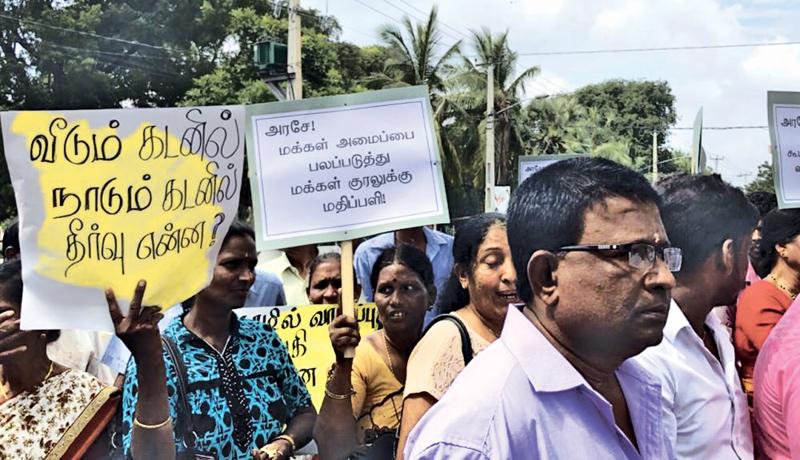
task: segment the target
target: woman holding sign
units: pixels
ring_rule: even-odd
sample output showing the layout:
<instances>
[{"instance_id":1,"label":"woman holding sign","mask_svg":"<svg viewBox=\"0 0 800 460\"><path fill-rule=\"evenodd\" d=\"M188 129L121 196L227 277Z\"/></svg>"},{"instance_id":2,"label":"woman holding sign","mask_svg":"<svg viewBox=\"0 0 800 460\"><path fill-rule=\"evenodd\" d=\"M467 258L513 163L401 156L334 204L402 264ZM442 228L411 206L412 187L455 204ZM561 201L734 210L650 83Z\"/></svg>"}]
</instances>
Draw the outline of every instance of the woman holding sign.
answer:
<instances>
[{"instance_id":1,"label":"woman holding sign","mask_svg":"<svg viewBox=\"0 0 800 460\"><path fill-rule=\"evenodd\" d=\"M226 235L216 261L211 283L196 295L193 304L181 316L174 318L163 334L165 349L162 357L166 367L169 412L163 421L143 422L152 428L173 422L175 442L170 448L189 458L263 459L282 460L290 458L296 449L310 441L316 414L305 386L294 367L283 342L272 329L260 322L237 318L232 309L242 307L255 278L254 270L257 260L253 228L234 221ZM125 427L137 426L138 412L134 413L140 388L134 381L138 362L131 362L126 373L123 396L123 421ZM123 436L125 451L130 449L132 437L130 431Z\"/></svg>"},{"instance_id":2,"label":"woman holding sign","mask_svg":"<svg viewBox=\"0 0 800 460\"><path fill-rule=\"evenodd\" d=\"M425 253L409 244L383 250L372 268L370 282L376 287L374 298L383 328L371 334L361 342L356 320L340 314L330 325L329 331L337 362L330 373L321 410L315 429L315 437L322 459L371 458L385 459L393 457L393 447L402 412L402 394L408 357L421 336L425 313L436 297L433 269ZM357 346L355 358L344 358L345 349Z\"/></svg>"}]
</instances>

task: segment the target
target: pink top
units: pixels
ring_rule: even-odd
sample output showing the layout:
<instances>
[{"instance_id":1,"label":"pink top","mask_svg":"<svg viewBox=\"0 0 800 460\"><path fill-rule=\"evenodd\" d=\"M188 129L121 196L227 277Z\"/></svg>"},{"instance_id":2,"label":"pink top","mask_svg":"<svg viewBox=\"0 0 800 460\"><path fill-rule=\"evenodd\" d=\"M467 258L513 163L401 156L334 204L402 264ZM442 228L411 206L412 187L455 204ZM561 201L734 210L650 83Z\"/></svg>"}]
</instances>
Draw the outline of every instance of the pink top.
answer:
<instances>
[{"instance_id":1,"label":"pink top","mask_svg":"<svg viewBox=\"0 0 800 460\"><path fill-rule=\"evenodd\" d=\"M757 451L765 458L776 460L800 460L800 308L790 308L774 328L762 347L755 365L754 378L755 391L753 412L755 424L754 433ZM793 306L800 303L799 299L794 301Z\"/></svg>"},{"instance_id":2,"label":"pink top","mask_svg":"<svg viewBox=\"0 0 800 460\"><path fill-rule=\"evenodd\" d=\"M761 279L757 274L754 269L751 263L748 260L748 270L746 276L746 285L748 286L756 282L761 280Z\"/></svg>"}]
</instances>

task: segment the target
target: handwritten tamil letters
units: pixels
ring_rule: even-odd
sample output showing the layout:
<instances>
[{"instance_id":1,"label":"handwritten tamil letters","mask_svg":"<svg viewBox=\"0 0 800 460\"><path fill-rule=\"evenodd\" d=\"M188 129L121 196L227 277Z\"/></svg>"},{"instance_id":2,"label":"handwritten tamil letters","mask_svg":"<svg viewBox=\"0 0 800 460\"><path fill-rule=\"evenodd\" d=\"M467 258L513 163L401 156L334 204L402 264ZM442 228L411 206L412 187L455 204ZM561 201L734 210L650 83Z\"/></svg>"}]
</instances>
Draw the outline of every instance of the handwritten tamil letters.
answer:
<instances>
[{"instance_id":1,"label":"handwritten tamil letters","mask_svg":"<svg viewBox=\"0 0 800 460\"><path fill-rule=\"evenodd\" d=\"M168 306L189 297L208 284L221 240L236 214L241 186L244 149L244 109L240 106L186 108L2 113L2 122L5 150L21 220L20 234L25 292L22 309L22 327L26 329L111 329L103 289L111 286L121 301L128 300L138 279L148 280L145 303Z\"/></svg>"}]
</instances>

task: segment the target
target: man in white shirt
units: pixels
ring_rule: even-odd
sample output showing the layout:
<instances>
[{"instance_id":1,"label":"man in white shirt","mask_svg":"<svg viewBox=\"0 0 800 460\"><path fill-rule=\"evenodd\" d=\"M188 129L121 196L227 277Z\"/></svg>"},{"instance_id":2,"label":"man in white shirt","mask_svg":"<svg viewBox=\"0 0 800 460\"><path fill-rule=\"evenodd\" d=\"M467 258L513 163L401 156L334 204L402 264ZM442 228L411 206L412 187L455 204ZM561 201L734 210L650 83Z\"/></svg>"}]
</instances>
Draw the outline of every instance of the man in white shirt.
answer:
<instances>
[{"instance_id":1,"label":"man in white shirt","mask_svg":"<svg viewBox=\"0 0 800 460\"><path fill-rule=\"evenodd\" d=\"M753 446L748 407L736 369L734 351L728 331L712 311L715 306L734 304L739 291L744 288L748 264L748 251L752 232L757 222L757 212L741 191L722 181L719 175L701 176L680 175L667 178L658 186L663 202L661 212L664 225L672 244L682 249L683 259L681 271L675 274L676 286L672 291L672 301L662 341L658 346L649 348L636 357L637 361L661 380L665 428L677 459L753 459Z\"/></svg>"}]
</instances>

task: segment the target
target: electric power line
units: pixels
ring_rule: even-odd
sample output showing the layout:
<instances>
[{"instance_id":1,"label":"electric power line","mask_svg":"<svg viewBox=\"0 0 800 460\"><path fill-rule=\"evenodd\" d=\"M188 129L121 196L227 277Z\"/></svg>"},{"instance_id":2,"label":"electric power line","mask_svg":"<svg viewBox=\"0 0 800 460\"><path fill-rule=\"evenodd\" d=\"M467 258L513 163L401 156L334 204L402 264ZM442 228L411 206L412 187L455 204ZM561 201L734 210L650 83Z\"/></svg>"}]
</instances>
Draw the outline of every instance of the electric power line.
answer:
<instances>
[{"instance_id":1,"label":"electric power line","mask_svg":"<svg viewBox=\"0 0 800 460\"><path fill-rule=\"evenodd\" d=\"M406 10L401 8L387 0L383 0L384 2L406 15L416 20L421 21L427 21L427 18L424 17L420 18L411 13ZM461 40L461 38L457 37L443 29L440 28L439 31L448 37L457 41ZM439 19L439 24L444 24Z\"/></svg>"},{"instance_id":2,"label":"electric power line","mask_svg":"<svg viewBox=\"0 0 800 460\"><path fill-rule=\"evenodd\" d=\"M468 35L449 25L440 19L439 18L439 23L456 33L460 35L465 38L470 39L469 35ZM418 8L409 2L405 0L397 0L402 3L407 5L422 14L427 16L429 13L422 10Z\"/></svg>"},{"instance_id":3,"label":"electric power line","mask_svg":"<svg viewBox=\"0 0 800 460\"><path fill-rule=\"evenodd\" d=\"M26 22L43 27L92 37L136 46L165 51L170 51L168 47L154 45L137 41L123 39L114 37L106 36L94 33L68 28L53 25L29 18L17 17L1 13L0 14L0 18L6 19L19 22Z\"/></svg>"},{"instance_id":4,"label":"electric power line","mask_svg":"<svg viewBox=\"0 0 800 460\"><path fill-rule=\"evenodd\" d=\"M708 45L697 45L683 46L661 47L633 48L609 49L583 50L539 51L541 52L521 52L517 55L524 56L539 56L562 55L599 54L629 53L646 52L679 51L713 49L743 48L752 47L783 46L800 45L800 41L786 41L784 42L773 42L751 43Z\"/></svg>"}]
</instances>

